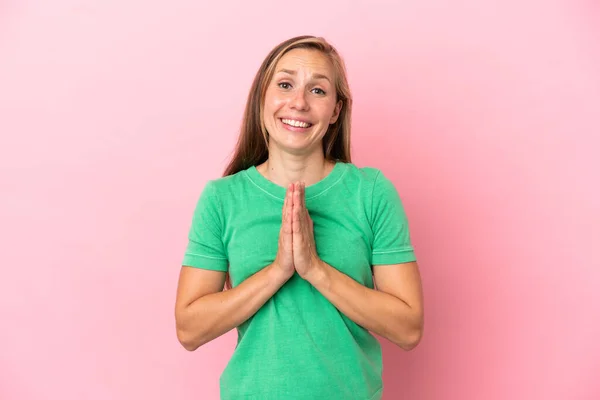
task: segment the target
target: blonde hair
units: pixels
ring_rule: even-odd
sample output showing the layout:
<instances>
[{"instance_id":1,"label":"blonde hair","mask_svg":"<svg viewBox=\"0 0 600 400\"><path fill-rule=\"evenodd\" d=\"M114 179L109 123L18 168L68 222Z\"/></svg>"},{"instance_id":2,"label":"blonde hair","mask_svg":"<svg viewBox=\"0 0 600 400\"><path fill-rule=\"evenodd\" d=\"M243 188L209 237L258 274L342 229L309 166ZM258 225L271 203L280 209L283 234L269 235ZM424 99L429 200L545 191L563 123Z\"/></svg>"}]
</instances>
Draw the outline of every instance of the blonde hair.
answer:
<instances>
[{"instance_id":1,"label":"blonde hair","mask_svg":"<svg viewBox=\"0 0 600 400\"><path fill-rule=\"evenodd\" d=\"M268 159L268 135L263 119L263 108L267 88L274 74L275 67L280 59L289 51L297 48L318 50L330 60L335 70L335 79L336 101L342 101L339 117L334 124L331 124L323 139L323 151L326 159L332 161L351 162L350 138L351 130L351 117L352 99L344 62L336 49L323 38L312 36L299 36L287 40L274 47L263 62L255 77L248 96L240 132L233 156L225 170L223 176L227 176L260 164Z\"/></svg>"}]
</instances>

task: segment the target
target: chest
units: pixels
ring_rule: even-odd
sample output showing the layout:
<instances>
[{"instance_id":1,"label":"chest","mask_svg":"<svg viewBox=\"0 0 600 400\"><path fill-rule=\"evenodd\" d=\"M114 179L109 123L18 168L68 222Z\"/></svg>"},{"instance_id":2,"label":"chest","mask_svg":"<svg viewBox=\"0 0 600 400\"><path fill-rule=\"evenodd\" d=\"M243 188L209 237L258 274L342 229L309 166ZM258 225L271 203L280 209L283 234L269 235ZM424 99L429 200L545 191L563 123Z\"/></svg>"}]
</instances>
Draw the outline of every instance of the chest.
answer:
<instances>
[{"instance_id":1,"label":"chest","mask_svg":"<svg viewBox=\"0 0 600 400\"><path fill-rule=\"evenodd\" d=\"M372 233L365 214L355 211L351 212L308 204L309 213L313 221L315 242L318 255L325 262L361 283L372 288L371 262L372 246ZM229 272L234 286L240 283L273 262L276 256L281 225L281 210L278 206L271 209L256 211L249 209L237 217L230 218L225 228L225 246L229 261Z\"/></svg>"}]
</instances>

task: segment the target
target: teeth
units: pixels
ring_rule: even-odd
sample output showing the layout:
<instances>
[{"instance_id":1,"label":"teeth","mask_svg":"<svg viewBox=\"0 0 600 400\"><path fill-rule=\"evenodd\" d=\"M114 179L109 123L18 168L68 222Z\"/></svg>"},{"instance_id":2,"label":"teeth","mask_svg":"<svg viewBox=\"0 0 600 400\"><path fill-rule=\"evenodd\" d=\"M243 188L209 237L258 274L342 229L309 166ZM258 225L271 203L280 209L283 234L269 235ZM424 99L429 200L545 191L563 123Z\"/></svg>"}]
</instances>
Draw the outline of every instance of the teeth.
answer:
<instances>
[{"instance_id":1,"label":"teeth","mask_svg":"<svg viewBox=\"0 0 600 400\"><path fill-rule=\"evenodd\" d=\"M289 119L282 119L282 122L288 125L296 127L308 128L311 124L299 121L297 121Z\"/></svg>"}]
</instances>

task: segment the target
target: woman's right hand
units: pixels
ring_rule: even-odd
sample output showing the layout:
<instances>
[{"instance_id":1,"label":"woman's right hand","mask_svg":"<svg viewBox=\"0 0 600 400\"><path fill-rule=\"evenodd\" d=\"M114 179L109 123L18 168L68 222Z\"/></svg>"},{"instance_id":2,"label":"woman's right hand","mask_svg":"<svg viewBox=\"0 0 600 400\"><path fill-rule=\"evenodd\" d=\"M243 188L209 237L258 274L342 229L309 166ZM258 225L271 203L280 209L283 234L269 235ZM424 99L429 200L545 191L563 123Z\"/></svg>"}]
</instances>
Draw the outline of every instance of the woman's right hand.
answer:
<instances>
[{"instance_id":1,"label":"woman's right hand","mask_svg":"<svg viewBox=\"0 0 600 400\"><path fill-rule=\"evenodd\" d=\"M294 274L295 270L293 261L292 230L292 199L294 188L294 184L289 184L287 189L282 212L282 225L280 231L278 243L278 249L276 257L273 263L274 268L281 272L285 279L289 279Z\"/></svg>"}]
</instances>

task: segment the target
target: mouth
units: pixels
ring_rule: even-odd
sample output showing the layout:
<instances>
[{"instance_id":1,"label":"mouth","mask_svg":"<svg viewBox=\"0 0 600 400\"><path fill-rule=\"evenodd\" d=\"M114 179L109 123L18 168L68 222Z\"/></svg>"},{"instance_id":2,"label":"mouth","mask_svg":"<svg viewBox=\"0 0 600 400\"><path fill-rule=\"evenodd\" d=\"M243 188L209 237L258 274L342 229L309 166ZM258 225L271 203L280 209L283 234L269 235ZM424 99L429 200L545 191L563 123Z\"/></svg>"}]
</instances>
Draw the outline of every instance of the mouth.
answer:
<instances>
[{"instance_id":1,"label":"mouth","mask_svg":"<svg viewBox=\"0 0 600 400\"><path fill-rule=\"evenodd\" d=\"M302 131L307 129L313 126L311 123L304 121L286 118L280 118L280 120L285 127L290 130L297 131Z\"/></svg>"}]
</instances>

